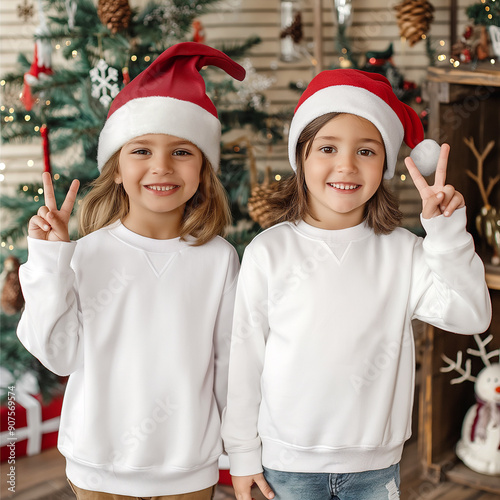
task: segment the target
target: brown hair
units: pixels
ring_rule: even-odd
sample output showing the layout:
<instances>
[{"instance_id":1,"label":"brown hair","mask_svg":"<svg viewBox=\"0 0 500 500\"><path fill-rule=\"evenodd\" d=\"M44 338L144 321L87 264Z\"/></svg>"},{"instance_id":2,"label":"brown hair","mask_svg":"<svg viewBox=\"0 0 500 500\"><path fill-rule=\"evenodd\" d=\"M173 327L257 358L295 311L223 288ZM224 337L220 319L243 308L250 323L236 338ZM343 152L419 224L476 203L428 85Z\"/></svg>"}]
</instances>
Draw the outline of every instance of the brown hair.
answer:
<instances>
[{"instance_id":1,"label":"brown hair","mask_svg":"<svg viewBox=\"0 0 500 500\"><path fill-rule=\"evenodd\" d=\"M305 182L304 167L304 160L309 156L314 138L322 127L341 113L328 113L312 120L301 133L297 142L296 155L297 171L279 183L281 187L268 198L268 207L271 225L286 221L295 222L301 220L307 215L312 216L308 203L307 187ZM403 215L399 209L399 204L396 197L382 181L379 187L371 199L365 205L364 219L369 227L373 229L376 234L389 234L400 225Z\"/></svg>"},{"instance_id":2,"label":"brown hair","mask_svg":"<svg viewBox=\"0 0 500 500\"><path fill-rule=\"evenodd\" d=\"M180 237L184 240L188 234L196 238L194 246L202 245L218 235L223 235L227 226L231 223L231 216L227 196L225 190L207 158L202 154L203 158L198 189L195 194L186 204L181 224ZM81 202L78 213L80 235L84 236L124 218L129 213L129 200L122 184L115 183L115 178L119 168L119 159L120 151L118 151L105 164L100 175L91 184L91 188Z\"/></svg>"}]
</instances>

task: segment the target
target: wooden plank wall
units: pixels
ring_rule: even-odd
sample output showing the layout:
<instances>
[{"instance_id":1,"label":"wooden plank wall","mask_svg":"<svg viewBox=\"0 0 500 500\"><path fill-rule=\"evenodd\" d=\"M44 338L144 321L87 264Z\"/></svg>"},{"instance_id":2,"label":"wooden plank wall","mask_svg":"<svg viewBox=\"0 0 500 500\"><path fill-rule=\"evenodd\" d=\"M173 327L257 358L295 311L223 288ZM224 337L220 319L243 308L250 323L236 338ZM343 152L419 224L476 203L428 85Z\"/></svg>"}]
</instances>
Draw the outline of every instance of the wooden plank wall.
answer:
<instances>
[{"instance_id":1,"label":"wooden plank wall","mask_svg":"<svg viewBox=\"0 0 500 500\"><path fill-rule=\"evenodd\" d=\"M257 73L273 79L273 84L264 92L268 102L269 110L276 113L293 108L299 96L297 92L289 89L289 82L300 82L307 84L314 75L314 68L306 57L295 63L286 63L279 60L280 0L222 0L218 6L218 11L202 17L208 45L216 46L224 41L243 40L252 35L259 35L263 41L249 53L249 58ZM394 62L407 79L420 84L424 81L427 67L429 63L424 42L420 42L411 48L401 42L394 10L396 0L352 0L352 23L347 33L351 42L351 47L358 55L370 50L384 50L391 41L395 49ZM17 7L23 0L0 0L0 76L14 69L18 53L22 50L31 60L33 48L33 33L37 23L37 16L25 24L17 15ZM2 191L12 193L20 183L38 179L42 168L42 157L40 144L35 142L27 145L3 145L0 154L0 187ZM338 55L335 45L337 29L333 8L334 0L322 0L323 31L322 36L324 55L323 64L325 68L338 63ZM435 19L429 34L436 44L442 39L445 43L445 49L450 46L450 0L432 0L435 9ZM285 144L278 145L270 152L266 145L256 142L258 168L262 169L269 164L275 172L281 171L288 172ZM419 206L408 180L402 181L400 175L404 175L404 167L400 166L400 171L394 181L394 187L400 194L403 209L408 215L408 225L416 224ZM303 46L313 54L313 0L299 0L303 16L304 37ZM465 7L470 4L470 0L458 0L458 22L457 33L461 33L467 22ZM145 4L148 0L129 0L134 8ZM54 65L58 64L57 50L54 54ZM32 4L37 0L27 0Z\"/></svg>"}]
</instances>

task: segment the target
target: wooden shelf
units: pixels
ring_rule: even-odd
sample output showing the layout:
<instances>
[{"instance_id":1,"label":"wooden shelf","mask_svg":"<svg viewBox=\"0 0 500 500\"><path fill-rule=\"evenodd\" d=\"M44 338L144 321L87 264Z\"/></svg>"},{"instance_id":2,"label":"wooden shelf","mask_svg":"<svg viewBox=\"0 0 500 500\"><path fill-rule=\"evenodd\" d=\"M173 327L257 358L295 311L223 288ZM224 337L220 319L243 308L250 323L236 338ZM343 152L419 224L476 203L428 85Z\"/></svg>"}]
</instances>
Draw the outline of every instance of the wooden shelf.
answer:
<instances>
[{"instance_id":1,"label":"wooden shelf","mask_svg":"<svg viewBox=\"0 0 500 500\"><path fill-rule=\"evenodd\" d=\"M458 463L452 468L444 473L446 479L455 483L492 493L500 494L500 480L498 476L492 476L478 473L470 469L461 463Z\"/></svg>"},{"instance_id":2,"label":"wooden shelf","mask_svg":"<svg viewBox=\"0 0 500 500\"><path fill-rule=\"evenodd\" d=\"M427 81L468 85L491 86L500 87L500 64L491 65L490 63L482 63L474 68L472 64L465 65L455 68L449 65L442 66L429 67L427 71Z\"/></svg>"},{"instance_id":3,"label":"wooden shelf","mask_svg":"<svg viewBox=\"0 0 500 500\"><path fill-rule=\"evenodd\" d=\"M487 285L490 290L500 290L500 266L494 266L490 264L485 264L485 276Z\"/></svg>"}]
</instances>

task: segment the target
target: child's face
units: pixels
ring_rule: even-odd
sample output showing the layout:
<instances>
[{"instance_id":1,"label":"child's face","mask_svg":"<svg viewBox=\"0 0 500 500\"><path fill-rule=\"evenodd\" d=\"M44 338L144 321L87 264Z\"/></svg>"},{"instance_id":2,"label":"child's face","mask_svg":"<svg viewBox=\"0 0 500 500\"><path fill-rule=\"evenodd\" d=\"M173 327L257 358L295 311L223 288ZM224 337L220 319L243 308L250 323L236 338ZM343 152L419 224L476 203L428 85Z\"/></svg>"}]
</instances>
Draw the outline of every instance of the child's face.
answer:
<instances>
[{"instance_id":1,"label":"child's face","mask_svg":"<svg viewBox=\"0 0 500 500\"><path fill-rule=\"evenodd\" d=\"M166 214L178 216L180 224L186 202L195 194L199 186L202 161L202 153L195 145L188 141L177 137L163 134L148 134L133 139L122 147L119 157L119 170L114 182L122 183L130 201L130 210L127 218L139 221L155 215L162 215Z\"/></svg>"},{"instance_id":2,"label":"child's face","mask_svg":"<svg viewBox=\"0 0 500 500\"><path fill-rule=\"evenodd\" d=\"M376 192L382 180L385 157L385 151L382 138L377 128L366 119L350 114L341 114L327 122L318 132L314 138L309 156L304 160L304 172L308 193L308 201L309 209L317 220L307 215L305 220L312 225L326 229L342 229L362 223L365 204Z\"/></svg>"}]
</instances>

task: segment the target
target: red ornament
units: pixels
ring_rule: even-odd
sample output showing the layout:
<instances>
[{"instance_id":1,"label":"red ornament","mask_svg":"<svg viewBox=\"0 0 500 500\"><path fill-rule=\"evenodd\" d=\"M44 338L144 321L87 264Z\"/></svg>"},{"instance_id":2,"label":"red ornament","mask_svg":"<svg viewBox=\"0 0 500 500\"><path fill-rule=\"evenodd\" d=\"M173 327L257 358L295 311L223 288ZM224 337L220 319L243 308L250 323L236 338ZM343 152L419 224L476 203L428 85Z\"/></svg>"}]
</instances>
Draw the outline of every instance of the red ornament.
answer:
<instances>
[{"instance_id":1,"label":"red ornament","mask_svg":"<svg viewBox=\"0 0 500 500\"><path fill-rule=\"evenodd\" d=\"M123 83L125 85L127 85L131 81L128 67L124 67L123 69L122 67Z\"/></svg>"},{"instance_id":2,"label":"red ornament","mask_svg":"<svg viewBox=\"0 0 500 500\"><path fill-rule=\"evenodd\" d=\"M48 128L45 124L40 127L40 133L42 138L42 142L44 159L44 172L48 172L51 173L50 156L50 152L48 134Z\"/></svg>"},{"instance_id":3,"label":"red ornament","mask_svg":"<svg viewBox=\"0 0 500 500\"><path fill-rule=\"evenodd\" d=\"M201 21L195 19L192 23L193 31L193 40L194 42L203 43L205 42L205 32L204 27Z\"/></svg>"},{"instance_id":4,"label":"red ornament","mask_svg":"<svg viewBox=\"0 0 500 500\"><path fill-rule=\"evenodd\" d=\"M53 73L51 66L51 49L50 42L39 40L35 41L34 57L29 71L24 74L24 85L21 100L27 111L31 110L35 101L35 99L31 92L31 85L35 85L42 79L46 78Z\"/></svg>"}]
</instances>

